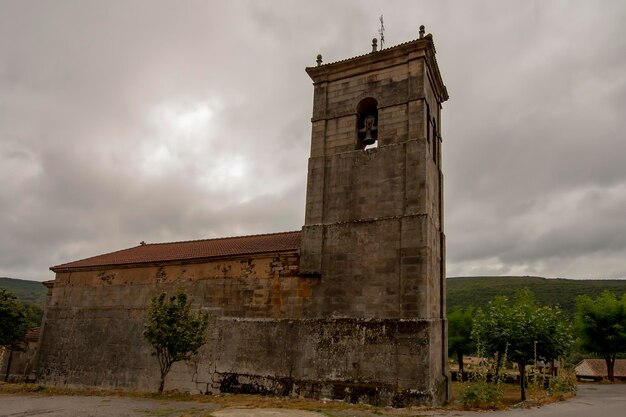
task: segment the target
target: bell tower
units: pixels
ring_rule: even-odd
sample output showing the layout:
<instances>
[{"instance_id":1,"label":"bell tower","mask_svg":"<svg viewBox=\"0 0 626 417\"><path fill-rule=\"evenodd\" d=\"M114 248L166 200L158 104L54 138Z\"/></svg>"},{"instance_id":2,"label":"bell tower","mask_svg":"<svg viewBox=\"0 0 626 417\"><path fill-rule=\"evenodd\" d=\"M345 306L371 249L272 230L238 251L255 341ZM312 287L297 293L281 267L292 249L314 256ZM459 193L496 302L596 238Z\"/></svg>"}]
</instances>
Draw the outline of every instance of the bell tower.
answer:
<instances>
[{"instance_id":1,"label":"bell tower","mask_svg":"<svg viewBox=\"0 0 626 417\"><path fill-rule=\"evenodd\" d=\"M421 25L418 39L380 50L373 41L371 53L327 64L318 55L317 66L305 68L314 84L311 145L308 172L305 222L302 231L300 274L319 278L318 292L312 315L319 318L347 318L359 321L386 321L403 324L403 329L397 337L418 340L419 346L395 357L396 378L393 382L397 389L422 391L435 405L445 399L447 390L447 347L445 293L445 239L443 229L443 178L441 166L441 107L448 97L437 63L432 35L426 35Z\"/></svg>"}]
</instances>

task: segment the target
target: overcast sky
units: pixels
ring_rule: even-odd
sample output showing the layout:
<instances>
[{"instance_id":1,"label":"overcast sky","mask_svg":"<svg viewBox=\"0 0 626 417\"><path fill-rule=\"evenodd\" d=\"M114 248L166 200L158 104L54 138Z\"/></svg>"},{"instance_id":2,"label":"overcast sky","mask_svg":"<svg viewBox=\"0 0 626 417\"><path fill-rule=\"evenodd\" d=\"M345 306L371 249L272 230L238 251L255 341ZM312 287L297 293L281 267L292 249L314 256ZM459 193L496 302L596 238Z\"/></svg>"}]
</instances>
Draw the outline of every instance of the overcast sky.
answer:
<instances>
[{"instance_id":1,"label":"overcast sky","mask_svg":"<svg viewBox=\"0 0 626 417\"><path fill-rule=\"evenodd\" d=\"M377 36L380 14L384 15L386 47L417 38L421 23L434 37L439 65L450 96L442 115L448 276L517 274L575 278L626 278L626 2L622 1L242 1L0 1L0 276L39 280L53 279L50 266L148 242L197 239L301 229L303 221L313 87L303 68L314 65L319 52L327 63L369 52L372 37Z\"/></svg>"}]
</instances>

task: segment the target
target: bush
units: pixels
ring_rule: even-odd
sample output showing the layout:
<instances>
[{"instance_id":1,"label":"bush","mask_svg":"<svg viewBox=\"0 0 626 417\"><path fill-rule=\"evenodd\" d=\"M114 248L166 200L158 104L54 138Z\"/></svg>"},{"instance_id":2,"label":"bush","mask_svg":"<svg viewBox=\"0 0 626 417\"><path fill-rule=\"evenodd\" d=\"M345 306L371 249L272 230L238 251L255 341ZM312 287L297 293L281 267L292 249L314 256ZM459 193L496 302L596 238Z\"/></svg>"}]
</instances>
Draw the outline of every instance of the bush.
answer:
<instances>
[{"instance_id":1,"label":"bush","mask_svg":"<svg viewBox=\"0 0 626 417\"><path fill-rule=\"evenodd\" d=\"M504 353L501 358L497 356L492 359L487 359L483 358L477 368L468 374L468 381L463 383L460 392L460 397L462 405L466 408L472 408L493 409L498 408L501 404L504 392L503 384L505 379L502 374L492 376L493 381L489 383L489 368L494 369L497 363L506 363L507 350L506 347ZM477 356L482 357L482 346L479 341L477 344L478 348Z\"/></svg>"},{"instance_id":2,"label":"bush","mask_svg":"<svg viewBox=\"0 0 626 417\"><path fill-rule=\"evenodd\" d=\"M571 370L562 370L560 374L556 377L551 380L549 385L547 389L547 394L551 397L561 400L566 398L571 395L575 395L577 390L577 384L576 377L575 373Z\"/></svg>"},{"instance_id":3,"label":"bush","mask_svg":"<svg viewBox=\"0 0 626 417\"><path fill-rule=\"evenodd\" d=\"M466 408L482 408L495 409L500 405L503 394L503 389L501 383L491 383L484 381L471 381L463 383L461 390L461 403Z\"/></svg>"}]
</instances>

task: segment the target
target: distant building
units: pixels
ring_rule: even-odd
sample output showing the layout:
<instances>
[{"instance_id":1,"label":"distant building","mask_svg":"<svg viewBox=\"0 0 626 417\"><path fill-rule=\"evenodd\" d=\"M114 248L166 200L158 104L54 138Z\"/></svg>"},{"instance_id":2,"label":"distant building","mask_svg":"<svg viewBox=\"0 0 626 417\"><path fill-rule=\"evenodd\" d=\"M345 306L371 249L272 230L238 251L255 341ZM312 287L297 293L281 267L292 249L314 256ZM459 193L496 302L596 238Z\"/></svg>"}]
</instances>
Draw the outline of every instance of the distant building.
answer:
<instances>
[{"instance_id":1,"label":"distant building","mask_svg":"<svg viewBox=\"0 0 626 417\"><path fill-rule=\"evenodd\" d=\"M575 373L578 380L589 380L600 381L604 378L608 377L606 362L604 359L585 359L576 365L575 369ZM626 359L615 359L614 374L615 379L626 380Z\"/></svg>"},{"instance_id":2,"label":"distant building","mask_svg":"<svg viewBox=\"0 0 626 417\"><path fill-rule=\"evenodd\" d=\"M40 327L36 327L30 329L25 336L25 341L18 349L11 351L5 348L0 348L0 380L3 380L8 374L8 382L32 382L35 378L35 364L40 331ZM10 365L10 369L6 368Z\"/></svg>"}]
</instances>

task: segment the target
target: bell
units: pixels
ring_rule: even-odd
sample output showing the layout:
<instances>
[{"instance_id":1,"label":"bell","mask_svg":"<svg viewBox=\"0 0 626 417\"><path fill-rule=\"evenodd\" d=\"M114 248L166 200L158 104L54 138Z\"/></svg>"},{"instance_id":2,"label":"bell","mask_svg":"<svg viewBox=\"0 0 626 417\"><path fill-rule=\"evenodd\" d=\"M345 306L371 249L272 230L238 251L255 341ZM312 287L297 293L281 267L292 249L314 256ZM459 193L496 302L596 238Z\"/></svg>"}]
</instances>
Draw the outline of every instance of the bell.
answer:
<instances>
[{"instance_id":1,"label":"bell","mask_svg":"<svg viewBox=\"0 0 626 417\"><path fill-rule=\"evenodd\" d=\"M375 131L378 129L375 125L375 119L372 115L368 115L365 119L363 128L359 130L361 133L365 133L365 135L361 141L363 145L367 146L376 143Z\"/></svg>"},{"instance_id":2,"label":"bell","mask_svg":"<svg viewBox=\"0 0 626 417\"><path fill-rule=\"evenodd\" d=\"M362 144L366 146L371 145L375 143L375 140L370 129L368 129L365 136L362 140Z\"/></svg>"}]
</instances>

